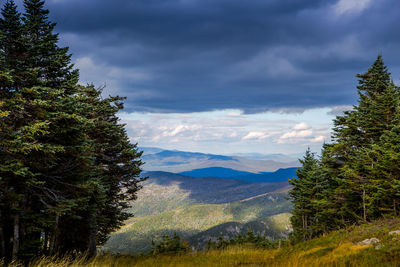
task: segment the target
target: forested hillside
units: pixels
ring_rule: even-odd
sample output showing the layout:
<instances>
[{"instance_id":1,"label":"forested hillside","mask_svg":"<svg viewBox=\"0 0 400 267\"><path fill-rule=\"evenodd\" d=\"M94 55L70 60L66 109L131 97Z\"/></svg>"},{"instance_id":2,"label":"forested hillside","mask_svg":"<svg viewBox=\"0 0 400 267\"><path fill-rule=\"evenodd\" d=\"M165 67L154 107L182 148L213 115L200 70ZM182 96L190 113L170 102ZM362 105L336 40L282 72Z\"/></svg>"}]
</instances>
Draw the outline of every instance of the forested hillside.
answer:
<instances>
[{"instance_id":1,"label":"forested hillside","mask_svg":"<svg viewBox=\"0 0 400 267\"><path fill-rule=\"evenodd\" d=\"M245 233L250 229L257 234L266 235L272 239L286 237L291 230L289 223L291 204L287 197L288 183L251 183L242 181L216 178L197 178L162 172L147 172L149 178L143 184L143 189L138 193L138 197L130 211L136 216L129 220L120 230L111 236L104 249L113 252L136 254L140 252L150 252L152 240L159 241L166 234L171 235L177 233L192 246L200 249L204 248L208 240L215 240L221 235L228 239L240 233Z\"/></svg>"}]
</instances>

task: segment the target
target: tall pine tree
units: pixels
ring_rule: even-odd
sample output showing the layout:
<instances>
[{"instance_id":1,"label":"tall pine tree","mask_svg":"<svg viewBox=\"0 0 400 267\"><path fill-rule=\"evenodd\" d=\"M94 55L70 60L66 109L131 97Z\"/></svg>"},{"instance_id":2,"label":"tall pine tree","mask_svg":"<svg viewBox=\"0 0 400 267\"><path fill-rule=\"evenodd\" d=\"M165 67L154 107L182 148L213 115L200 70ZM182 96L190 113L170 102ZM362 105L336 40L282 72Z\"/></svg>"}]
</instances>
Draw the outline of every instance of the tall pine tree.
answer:
<instances>
[{"instance_id":1,"label":"tall pine tree","mask_svg":"<svg viewBox=\"0 0 400 267\"><path fill-rule=\"evenodd\" d=\"M97 90L92 86L78 86L78 71L73 69L68 52L68 48L58 48L58 35L53 33L55 24L50 22L43 1L24 0L25 12L21 17L13 1L8 1L2 11L0 26L0 130L0 255L5 258L6 263L16 258L29 260L32 256L41 254L52 255L57 253L82 252L88 251L94 256L98 244L104 243L110 233L119 227L125 219L131 215L126 212L128 201L136 199L136 192L140 189L139 180L141 161L136 145L130 144L123 125L119 124L117 113L122 107L123 98L117 97L101 98L101 90Z\"/></svg>"}]
</instances>

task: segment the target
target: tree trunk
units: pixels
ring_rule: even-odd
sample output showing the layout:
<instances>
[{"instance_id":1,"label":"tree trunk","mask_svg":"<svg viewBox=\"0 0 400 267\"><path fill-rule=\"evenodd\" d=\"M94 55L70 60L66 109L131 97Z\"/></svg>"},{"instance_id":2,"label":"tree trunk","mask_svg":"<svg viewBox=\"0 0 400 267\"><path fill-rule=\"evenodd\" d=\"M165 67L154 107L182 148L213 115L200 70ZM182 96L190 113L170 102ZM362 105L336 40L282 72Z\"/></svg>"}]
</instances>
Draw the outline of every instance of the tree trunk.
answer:
<instances>
[{"instance_id":1,"label":"tree trunk","mask_svg":"<svg viewBox=\"0 0 400 267\"><path fill-rule=\"evenodd\" d=\"M93 207L90 222L90 228L88 244L88 256L91 257L95 257L97 253L97 209Z\"/></svg>"},{"instance_id":2,"label":"tree trunk","mask_svg":"<svg viewBox=\"0 0 400 267\"><path fill-rule=\"evenodd\" d=\"M393 199L393 208L395 218L397 215L397 209L396 205L397 207L396 199Z\"/></svg>"},{"instance_id":3,"label":"tree trunk","mask_svg":"<svg viewBox=\"0 0 400 267\"><path fill-rule=\"evenodd\" d=\"M0 257L1 259L5 258L6 255L5 250L5 239L4 234L3 227L0 227Z\"/></svg>"},{"instance_id":4,"label":"tree trunk","mask_svg":"<svg viewBox=\"0 0 400 267\"><path fill-rule=\"evenodd\" d=\"M88 256L91 257L95 257L97 253L97 230L95 226L91 227L89 238L88 252Z\"/></svg>"},{"instance_id":5,"label":"tree trunk","mask_svg":"<svg viewBox=\"0 0 400 267\"><path fill-rule=\"evenodd\" d=\"M366 205L366 193L364 188L362 197L363 205L363 217L365 223L367 220Z\"/></svg>"},{"instance_id":6,"label":"tree trunk","mask_svg":"<svg viewBox=\"0 0 400 267\"><path fill-rule=\"evenodd\" d=\"M20 237L19 238L19 234L20 228L19 230L20 223L20 219L19 214L17 214L14 216L14 220L13 239L13 245L12 256L12 260L17 260L18 257Z\"/></svg>"},{"instance_id":7,"label":"tree trunk","mask_svg":"<svg viewBox=\"0 0 400 267\"><path fill-rule=\"evenodd\" d=\"M12 256L12 247L13 227L13 220L10 215L8 209L7 211L4 215L3 222L3 234L5 250L4 265L4 266L8 266L11 260Z\"/></svg>"},{"instance_id":8,"label":"tree trunk","mask_svg":"<svg viewBox=\"0 0 400 267\"><path fill-rule=\"evenodd\" d=\"M48 254L49 252L49 247L50 243L49 236L49 232L47 231L45 231L44 234L43 248L42 248L44 256L45 255L50 255Z\"/></svg>"},{"instance_id":9,"label":"tree trunk","mask_svg":"<svg viewBox=\"0 0 400 267\"><path fill-rule=\"evenodd\" d=\"M309 217L305 216L305 229L309 228L308 227L308 218Z\"/></svg>"},{"instance_id":10,"label":"tree trunk","mask_svg":"<svg viewBox=\"0 0 400 267\"><path fill-rule=\"evenodd\" d=\"M53 229L53 234L52 232L49 246L49 255L54 255L56 250L56 246L57 238L56 239L58 232L59 216L60 215L56 214L55 221Z\"/></svg>"}]
</instances>

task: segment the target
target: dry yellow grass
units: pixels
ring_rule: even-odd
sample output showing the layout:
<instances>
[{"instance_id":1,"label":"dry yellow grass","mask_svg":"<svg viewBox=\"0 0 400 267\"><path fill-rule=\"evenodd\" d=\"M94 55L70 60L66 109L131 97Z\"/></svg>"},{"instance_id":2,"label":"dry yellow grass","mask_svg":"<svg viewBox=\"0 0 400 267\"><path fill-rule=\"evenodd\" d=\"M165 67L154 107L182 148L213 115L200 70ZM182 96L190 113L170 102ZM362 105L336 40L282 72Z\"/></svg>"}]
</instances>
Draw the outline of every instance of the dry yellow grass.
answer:
<instances>
[{"instance_id":1,"label":"dry yellow grass","mask_svg":"<svg viewBox=\"0 0 400 267\"><path fill-rule=\"evenodd\" d=\"M369 224L350 228L330 233L329 235L294 245L285 244L281 249L261 249L250 246L242 246L230 247L225 250L218 250L177 255L138 256L124 255L101 255L91 261L85 261L81 259L73 260L67 257L57 260L43 258L36 261L30 266L45 267L125 267L160 266L164 267L199 266L262 266L285 267L316 267L333 266L337 267L364 266L371 267L400 266L400 240L397 236L388 235L389 231L400 229L400 217L399 219L383 220ZM380 240L379 247L372 245L357 245L360 241L374 236ZM12 267L21 266L13 263Z\"/></svg>"},{"instance_id":2,"label":"dry yellow grass","mask_svg":"<svg viewBox=\"0 0 400 267\"><path fill-rule=\"evenodd\" d=\"M171 255L147 256L137 257L125 255L116 256L108 255L100 256L91 261L87 262L81 259L75 260L67 258L54 261L44 258L36 261L32 266L39 267L65 267L69 266L74 267L143 267L147 266L162 267L217 266L272 266L276 267L323 266L398 266L394 262L383 265L378 265L380 261L371 261L371 257L356 257L352 260L351 257L371 248L370 246L361 246L350 243L345 243L335 248L325 247L317 247L307 251L295 251L288 253L282 249L269 250L257 249L249 247L233 247L226 250L220 250L179 255Z\"/></svg>"}]
</instances>

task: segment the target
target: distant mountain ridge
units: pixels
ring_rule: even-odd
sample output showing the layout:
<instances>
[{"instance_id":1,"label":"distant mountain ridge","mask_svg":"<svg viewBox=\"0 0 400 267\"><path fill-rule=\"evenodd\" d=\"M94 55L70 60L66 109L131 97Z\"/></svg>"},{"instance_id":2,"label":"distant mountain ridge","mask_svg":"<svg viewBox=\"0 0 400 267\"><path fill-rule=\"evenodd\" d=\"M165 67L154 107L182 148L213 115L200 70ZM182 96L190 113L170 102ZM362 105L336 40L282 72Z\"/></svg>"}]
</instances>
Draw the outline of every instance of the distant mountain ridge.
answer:
<instances>
[{"instance_id":1,"label":"distant mountain ridge","mask_svg":"<svg viewBox=\"0 0 400 267\"><path fill-rule=\"evenodd\" d=\"M145 163L143 167L144 171L162 171L176 173L180 173L193 170L214 167L218 167L230 169L238 171L253 173L266 172L273 172L279 169L284 168L296 167L300 166L297 161L289 162L282 162L275 160L261 160L243 157L233 156L228 156L194 152L188 152L173 150L163 150L156 148L143 148L144 153L142 159Z\"/></svg>"},{"instance_id":2,"label":"distant mountain ridge","mask_svg":"<svg viewBox=\"0 0 400 267\"><path fill-rule=\"evenodd\" d=\"M255 174L250 172L238 171L233 169L220 167L210 167L208 168L197 169L193 170L179 173L179 174L193 177L207 177L226 178L230 178L234 177L243 176L253 175Z\"/></svg>"},{"instance_id":3,"label":"distant mountain ridge","mask_svg":"<svg viewBox=\"0 0 400 267\"><path fill-rule=\"evenodd\" d=\"M197 169L190 171L180 173L178 174L194 177L215 177L223 179L231 179L238 180L255 183L265 183L286 182L290 179L296 177L296 171L299 167L294 167L290 168L280 169L274 172L264 172L256 174L248 172L237 171L232 169L219 167L211 167L209 168Z\"/></svg>"},{"instance_id":4,"label":"distant mountain ridge","mask_svg":"<svg viewBox=\"0 0 400 267\"><path fill-rule=\"evenodd\" d=\"M303 153L286 154L274 153L276 154L271 154L251 153L236 153L228 155L231 156L236 156L241 157L258 160L273 160L279 162L294 162L298 160L300 158L302 158Z\"/></svg>"}]
</instances>

